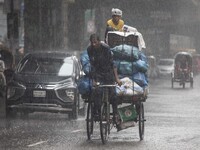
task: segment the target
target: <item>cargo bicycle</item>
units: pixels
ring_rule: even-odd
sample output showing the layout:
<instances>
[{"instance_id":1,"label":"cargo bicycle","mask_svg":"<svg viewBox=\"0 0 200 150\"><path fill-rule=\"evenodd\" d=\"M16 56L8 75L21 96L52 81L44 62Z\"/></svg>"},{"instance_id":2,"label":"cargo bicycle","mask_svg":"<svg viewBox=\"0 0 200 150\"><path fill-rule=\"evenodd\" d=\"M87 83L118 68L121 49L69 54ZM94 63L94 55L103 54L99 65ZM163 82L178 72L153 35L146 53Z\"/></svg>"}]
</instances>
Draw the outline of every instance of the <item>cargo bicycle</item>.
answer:
<instances>
[{"instance_id":1,"label":"cargo bicycle","mask_svg":"<svg viewBox=\"0 0 200 150\"><path fill-rule=\"evenodd\" d=\"M117 127L118 131L134 126L135 124L138 125L139 133L139 139L142 140L144 139L145 120L144 111L144 102L146 101L148 93L148 88L145 86L141 86L142 90L138 92L134 88L130 90L132 90L132 94L117 94L117 103L118 107L116 116L110 108L110 94L109 92L110 88L116 87L116 85L108 85L100 84L95 88L101 89L103 93L101 99L101 108L97 118L95 113L96 109L94 106L94 98L91 93L87 100L88 104L87 115L86 119L87 133L88 140L92 140L93 135L94 131L94 126L97 122L99 125L100 134L102 143L105 144L107 143L109 135L113 127ZM111 49L114 54L113 58L117 62L118 66L118 74L122 75L122 79L124 75L126 76L127 74L123 74L128 72L128 77L132 81L130 82L135 83L133 75L134 73L138 73L143 76L146 69L147 70L141 63L139 70L142 72L135 72L136 66L133 65L137 63L136 62L140 63L142 59L138 57L143 55L141 53L138 49L142 46L141 43L144 43L141 34L137 32L128 32L126 33L114 31L109 31L107 35L107 42ZM126 66L122 68L124 69L120 69L120 66ZM118 119L116 121L115 118L117 115Z\"/></svg>"},{"instance_id":2,"label":"cargo bicycle","mask_svg":"<svg viewBox=\"0 0 200 150\"><path fill-rule=\"evenodd\" d=\"M113 112L110 108L110 100L109 89L117 86L115 85L106 85L100 84L95 88L102 89L102 95L101 99L102 103L101 104L101 108L97 119L94 112L95 111L94 102L92 99L92 96L89 97L87 103L88 101L87 115L86 122L87 130L87 134L88 140L89 140L93 139L91 137L93 134L94 129L94 125L95 123L99 123L100 133L102 143L105 144L107 143L109 134L113 127L114 125L115 127L117 126ZM143 94L135 96L125 96L127 97L121 96L117 96L119 103L127 103L131 104L128 106L132 106L135 110L136 115L133 121L136 123L138 123L139 131L139 136L140 140L143 140L144 136L144 124L146 120L145 121L144 114L144 108L143 103L146 99L147 97Z\"/></svg>"}]
</instances>

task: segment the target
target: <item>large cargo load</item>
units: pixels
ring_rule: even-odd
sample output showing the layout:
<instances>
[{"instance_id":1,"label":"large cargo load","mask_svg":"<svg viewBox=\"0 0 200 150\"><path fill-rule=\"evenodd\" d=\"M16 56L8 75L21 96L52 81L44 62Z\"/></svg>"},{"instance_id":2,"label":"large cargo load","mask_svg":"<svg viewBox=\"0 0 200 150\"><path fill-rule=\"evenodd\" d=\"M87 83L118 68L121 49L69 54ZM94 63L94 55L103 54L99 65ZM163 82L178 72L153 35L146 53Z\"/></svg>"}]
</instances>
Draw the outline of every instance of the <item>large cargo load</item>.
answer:
<instances>
[{"instance_id":1,"label":"large cargo load","mask_svg":"<svg viewBox=\"0 0 200 150\"><path fill-rule=\"evenodd\" d=\"M141 33L137 31L138 32L127 32L113 31L109 31L107 35L106 42L107 40L108 45L112 48L119 45L124 44L125 44L137 47L140 50L147 48L146 47L143 37Z\"/></svg>"},{"instance_id":2,"label":"large cargo load","mask_svg":"<svg viewBox=\"0 0 200 150\"><path fill-rule=\"evenodd\" d=\"M129 78L131 81L142 88L144 88L148 87L148 80L147 75L148 65L146 56L144 54L141 49L145 47L145 43L141 44L140 39L144 40L139 32L125 32L113 31L109 31L107 35L107 40L108 44L111 48L111 50L113 53L114 60L116 65L118 69L118 73L122 81L125 78ZM138 93L134 91L136 86L132 86L132 91L130 91L130 87L126 89L123 87L127 87L122 85L121 87L117 87L117 93L122 93L125 95L134 95Z\"/></svg>"}]
</instances>

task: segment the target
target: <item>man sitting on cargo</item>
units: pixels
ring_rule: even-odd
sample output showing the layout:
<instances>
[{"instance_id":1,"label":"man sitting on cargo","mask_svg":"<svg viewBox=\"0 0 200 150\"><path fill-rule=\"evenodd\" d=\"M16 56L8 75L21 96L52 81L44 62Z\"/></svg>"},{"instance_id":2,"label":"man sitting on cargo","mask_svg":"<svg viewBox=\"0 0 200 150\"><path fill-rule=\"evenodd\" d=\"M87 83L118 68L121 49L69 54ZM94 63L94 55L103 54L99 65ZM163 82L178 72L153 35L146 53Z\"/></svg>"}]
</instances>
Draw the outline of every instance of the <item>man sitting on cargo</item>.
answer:
<instances>
[{"instance_id":1,"label":"man sitting on cargo","mask_svg":"<svg viewBox=\"0 0 200 150\"><path fill-rule=\"evenodd\" d=\"M109 31L122 31L124 25L124 21L121 19L122 15L122 11L120 9L116 8L112 8L112 18L108 20L107 20L106 24L107 24L105 35L105 40L108 32Z\"/></svg>"}]
</instances>

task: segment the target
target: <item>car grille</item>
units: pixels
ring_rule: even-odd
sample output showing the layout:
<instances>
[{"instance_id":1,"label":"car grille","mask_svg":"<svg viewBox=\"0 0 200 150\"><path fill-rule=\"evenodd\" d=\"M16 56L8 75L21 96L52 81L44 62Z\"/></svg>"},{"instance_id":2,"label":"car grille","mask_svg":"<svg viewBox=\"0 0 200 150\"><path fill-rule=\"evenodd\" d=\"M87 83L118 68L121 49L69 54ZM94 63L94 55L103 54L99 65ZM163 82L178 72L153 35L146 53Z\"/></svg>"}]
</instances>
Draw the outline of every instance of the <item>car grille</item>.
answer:
<instances>
[{"instance_id":1,"label":"car grille","mask_svg":"<svg viewBox=\"0 0 200 150\"><path fill-rule=\"evenodd\" d=\"M36 89L34 90L41 91L46 91L46 96L44 97L33 97L33 93L34 89L26 89L24 94L23 99L27 102L41 102L41 103L45 101L46 103L48 100L48 103L57 103L53 101L55 101L55 99L58 99L56 95L54 90L40 90Z\"/></svg>"}]
</instances>

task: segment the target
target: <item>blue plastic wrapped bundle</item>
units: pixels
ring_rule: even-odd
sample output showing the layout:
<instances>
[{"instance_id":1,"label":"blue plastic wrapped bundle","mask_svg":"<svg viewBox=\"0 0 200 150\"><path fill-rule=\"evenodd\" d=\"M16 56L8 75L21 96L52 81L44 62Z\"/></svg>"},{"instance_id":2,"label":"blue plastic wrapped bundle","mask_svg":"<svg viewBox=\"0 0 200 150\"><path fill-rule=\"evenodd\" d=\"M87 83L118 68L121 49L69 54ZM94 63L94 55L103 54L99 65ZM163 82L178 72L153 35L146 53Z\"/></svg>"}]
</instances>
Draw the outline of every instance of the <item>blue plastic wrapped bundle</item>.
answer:
<instances>
[{"instance_id":1,"label":"blue plastic wrapped bundle","mask_svg":"<svg viewBox=\"0 0 200 150\"><path fill-rule=\"evenodd\" d=\"M116 62L115 60L115 65L116 65L118 70L118 74L123 75L133 76L132 75L132 74L138 72L137 68L133 62L121 61L117 60Z\"/></svg>"},{"instance_id":2,"label":"blue plastic wrapped bundle","mask_svg":"<svg viewBox=\"0 0 200 150\"><path fill-rule=\"evenodd\" d=\"M82 52L80 56L80 60L82 67L83 71L86 75L90 75L89 74L91 67L89 60L89 56L88 55L87 50L86 50Z\"/></svg>"},{"instance_id":3,"label":"blue plastic wrapped bundle","mask_svg":"<svg viewBox=\"0 0 200 150\"><path fill-rule=\"evenodd\" d=\"M87 94L92 91L91 90L92 84L91 79L88 78L90 77L84 76L83 77L79 79L78 83L78 87L79 93L83 95L83 94Z\"/></svg>"},{"instance_id":4,"label":"blue plastic wrapped bundle","mask_svg":"<svg viewBox=\"0 0 200 150\"><path fill-rule=\"evenodd\" d=\"M138 71L139 72L141 72L146 73L148 69L149 65L144 61L139 59L139 61L138 59L135 63L134 61L134 65ZM133 73L134 75L134 72Z\"/></svg>"},{"instance_id":5,"label":"blue plastic wrapped bundle","mask_svg":"<svg viewBox=\"0 0 200 150\"><path fill-rule=\"evenodd\" d=\"M146 55L141 51L139 51L139 59L146 62L148 65L148 61Z\"/></svg>"},{"instance_id":6,"label":"blue plastic wrapped bundle","mask_svg":"<svg viewBox=\"0 0 200 150\"><path fill-rule=\"evenodd\" d=\"M148 81L144 73L140 72L136 72L138 73L133 74L133 81L135 81L139 86L144 87L148 86Z\"/></svg>"},{"instance_id":7,"label":"blue plastic wrapped bundle","mask_svg":"<svg viewBox=\"0 0 200 150\"><path fill-rule=\"evenodd\" d=\"M124 45L120 45L113 48L111 48L112 53L113 51L114 56L113 56L115 60L122 60L131 61L135 61L139 59L139 49L137 47L129 45L123 44Z\"/></svg>"}]
</instances>

